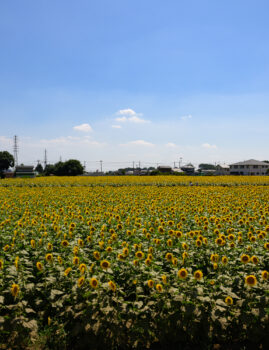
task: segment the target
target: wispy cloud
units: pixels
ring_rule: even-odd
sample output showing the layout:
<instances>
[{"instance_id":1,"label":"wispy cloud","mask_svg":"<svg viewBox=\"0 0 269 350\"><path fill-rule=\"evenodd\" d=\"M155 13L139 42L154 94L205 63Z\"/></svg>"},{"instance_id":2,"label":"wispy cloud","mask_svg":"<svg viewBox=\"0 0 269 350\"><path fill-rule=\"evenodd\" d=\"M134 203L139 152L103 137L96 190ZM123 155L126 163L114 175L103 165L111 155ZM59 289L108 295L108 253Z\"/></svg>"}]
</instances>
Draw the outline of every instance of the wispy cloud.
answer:
<instances>
[{"instance_id":1,"label":"wispy cloud","mask_svg":"<svg viewBox=\"0 0 269 350\"><path fill-rule=\"evenodd\" d=\"M92 127L87 123L86 123L76 126L73 127L74 130L84 132L90 132L92 131Z\"/></svg>"},{"instance_id":2,"label":"wispy cloud","mask_svg":"<svg viewBox=\"0 0 269 350\"><path fill-rule=\"evenodd\" d=\"M111 127L115 129L120 129L123 127L120 125L112 125Z\"/></svg>"},{"instance_id":3,"label":"wispy cloud","mask_svg":"<svg viewBox=\"0 0 269 350\"><path fill-rule=\"evenodd\" d=\"M188 120L192 118L192 115L184 115L186 116L181 116L180 119L183 120Z\"/></svg>"},{"instance_id":4,"label":"wispy cloud","mask_svg":"<svg viewBox=\"0 0 269 350\"><path fill-rule=\"evenodd\" d=\"M125 144L120 144L120 146L126 146L130 145L141 146L152 147L155 145L151 143L143 140L134 140L136 141L131 141Z\"/></svg>"},{"instance_id":5,"label":"wispy cloud","mask_svg":"<svg viewBox=\"0 0 269 350\"><path fill-rule=\"evenodd\" d=\"M151 122L140 117L144 114L138 113L137 114L134 110L130 109L122 109L115 114L120 116L114 119L118 122L128 122L140 124L149 123Z\"/></svg>"},{"instance_id":6,"label":"wispy cloud","mask_svg":"<svg viewBox=\"0 0 269 350\"><path fill-rule=\"evenodd\" d=\"M218 146L207 143L203 143L202 146L203 148L210 149L217 149L217 147Z\"/></svg>"},{"instance_id":7,"label":"wispy cloud","mask_svg":"<svg viewBox=\"0 0 269 350\"><path fill-rule=\"evenodd\" d=\"M174 148L179 147L174 143L170 142L165 145L165 146L169 148Z\"/></svg>"},{"instance_id":8,"label":"wispy cloud","mask_svg":"<svg viewBox=\"0 0 269 350\"><path fill-rule=\"evenodd\" d=\"M79 137L69 136L62 136L64 137L60 137L52 139L42 139L40 140L40 144L45 146L48 145L58 146L63 145L61 146L70 145L80 145L84 144L96 146L102 146L106 144L104 143L98 142L94 140L93 140L88 136Z\"/></svg>"},{"instance_id":9,"label":"wispy cloud","mask_svg":"<svg viewBox=\"0 0 269 350\"><path fill-rule=\"evenodd\" d=\"M128 116L134 116L138 114L133 110L129 108L128 109L124 109L120 110L115 114L119 115Z\"/></svg>"}]
</instances>

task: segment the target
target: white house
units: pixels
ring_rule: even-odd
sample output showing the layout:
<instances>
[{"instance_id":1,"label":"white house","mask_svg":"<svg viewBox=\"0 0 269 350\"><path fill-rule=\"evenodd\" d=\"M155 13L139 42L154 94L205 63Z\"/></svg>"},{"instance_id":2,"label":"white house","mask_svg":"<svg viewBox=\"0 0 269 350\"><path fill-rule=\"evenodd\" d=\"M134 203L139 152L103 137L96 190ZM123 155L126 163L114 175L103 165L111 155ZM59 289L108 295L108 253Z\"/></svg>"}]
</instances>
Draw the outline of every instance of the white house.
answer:
<instances>
[{"instance_id":1,"label":"white house","mask_svg":"<svg viewBox=\"0 0 269 350\"><path fill-rule=\"evenodd\" d=\"M235 163L230 165L230 175L266 175L267 171L269 168L269 163L264 162L255 160L251 159L246 161Z\"/></svg>"}]
</instances>

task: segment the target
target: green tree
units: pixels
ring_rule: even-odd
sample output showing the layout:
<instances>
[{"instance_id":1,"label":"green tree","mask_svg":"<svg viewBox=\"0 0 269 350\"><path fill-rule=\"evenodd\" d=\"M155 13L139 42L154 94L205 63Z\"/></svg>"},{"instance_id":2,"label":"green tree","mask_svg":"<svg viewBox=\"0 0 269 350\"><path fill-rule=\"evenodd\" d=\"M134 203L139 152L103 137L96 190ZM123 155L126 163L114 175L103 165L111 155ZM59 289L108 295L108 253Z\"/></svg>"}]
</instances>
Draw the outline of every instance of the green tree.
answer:
<instances>
[{"instance_id":1,"label":"green tree","mask_svg":"<svg viewBox=\"0 0 269 350\"><path fill-rule=\"evenodd\" d=\"M203 164L199 164L199 169L204 170L215 170L216 168L216 166L212 164L202 163Z\"/></svg>"},{"instance_id":2,"label":"green tree","mask_svg":"<svg viewBox=\"0 0 269 350\"><path fill-rule=\"evenodd\" d=\"M45 176L54 175L55 171L55 169L54 165L50 164L47 164L44 170L44 174Z\"/></svg>"},{"instance_id":3,"label":"green tree","mask_svg":"<svg viewBox=\"0 0 269 350\"><path fill-rule=\"evenodd\" d=\"M6 169L7 171L9 167L13 167L14 165L14 159L13 155L6 151L1 151L0 154L0 172L1 178L3 175L3 173Z\"/></svg>"},{"instance_id":4,"label":"green tree","mask_svg":"<svg viewBox=\"0 0 269 350\"><path fill-rule=\"evenodd\" d=\"M80 161L73 159L71 159L65 162L59 162L54 165L54 174L58 176L74 176L83 174L84 169Z\"/></svg>"},{"instance_id":5,"label":"green tree","mask_svg":"<svg viewBox=\"0 0 269 350\"><path fill-rule=\"evenodd\" d=\"M39 173L40 174L42 174L44 170L41 164L40 163L38 164L37 165L35 169L35 171Z\"/></svg>"}]
</instances>

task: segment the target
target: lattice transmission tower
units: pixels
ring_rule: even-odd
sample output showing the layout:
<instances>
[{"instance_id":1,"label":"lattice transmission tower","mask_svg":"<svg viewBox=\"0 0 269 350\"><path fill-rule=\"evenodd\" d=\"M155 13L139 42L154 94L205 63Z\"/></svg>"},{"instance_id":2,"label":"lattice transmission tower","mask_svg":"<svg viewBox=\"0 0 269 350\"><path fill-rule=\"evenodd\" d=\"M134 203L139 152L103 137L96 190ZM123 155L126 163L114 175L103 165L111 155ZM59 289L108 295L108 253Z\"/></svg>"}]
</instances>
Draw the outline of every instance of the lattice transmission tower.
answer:
<instances>
[{"instance_id":1,"label":"lattice transmission tower","mask_svg":"<svg viewBox=\"0 0 269 350\"><path fill-rule=\"evenodd\" d=\"M14 143L13 141L13 145L14 161L14 166L18 166L18 153L19 149L18 142L18 136L15 135L13 139Z\"/></svg>"}]
</instances>

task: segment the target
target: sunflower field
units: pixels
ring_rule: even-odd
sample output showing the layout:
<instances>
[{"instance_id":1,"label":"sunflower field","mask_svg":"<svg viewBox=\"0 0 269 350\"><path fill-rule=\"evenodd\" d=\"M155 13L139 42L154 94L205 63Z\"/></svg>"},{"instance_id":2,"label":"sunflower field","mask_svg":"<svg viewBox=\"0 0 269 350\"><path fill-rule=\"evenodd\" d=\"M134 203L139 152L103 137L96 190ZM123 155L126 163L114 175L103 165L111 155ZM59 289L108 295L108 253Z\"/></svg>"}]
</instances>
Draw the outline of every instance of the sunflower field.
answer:
<instances>
[{"instance_id":1,"label":"sunflower field","mask_svg":"<svg viewBox=\"0 0 269 350\"><path fill-rule=\"evenodd\" d=\"M203 349L267 349L269 345L269 177L184 177L161 176L157 177L110 177L88 178L84 177L20 179L0 180L0 349L164 349L168 347L178 349L198 348Z\"/></svg>"}]
</instances>

